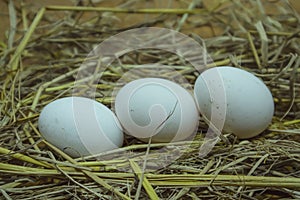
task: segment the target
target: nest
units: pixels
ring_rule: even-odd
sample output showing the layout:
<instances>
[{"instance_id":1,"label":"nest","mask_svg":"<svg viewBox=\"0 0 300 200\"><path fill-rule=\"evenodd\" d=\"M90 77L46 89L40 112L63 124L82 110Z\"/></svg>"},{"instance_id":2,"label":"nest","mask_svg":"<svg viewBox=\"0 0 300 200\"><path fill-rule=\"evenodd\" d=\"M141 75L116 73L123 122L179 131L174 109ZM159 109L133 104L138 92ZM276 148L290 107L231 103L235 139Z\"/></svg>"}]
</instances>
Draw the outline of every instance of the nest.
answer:
<instances>
[{"instance_id":1,"label":"nest","mask_svg":"<svg viewBox=\"0 0 300 200\"><path fill-rule=\"evenodd\" d=\"M102 7L105 2L95 3L91 2L84 4L80 1L76 6L49 6L36 9L27 4L14 5L13 1L8 1L10 26L7 36L7 41L1 43L0 53L1 101L0 170L1 174L0 183L1 199L169 199L277 199L281 198L300 199L300 176L299 172L300 146L299 138L300 130L300 75L300 38L300 16L287 1L230 1L225 0L211 5L198 1L188 2L178 1L170 1L166 8L154 1L134 1L114 2L114 7ZM196 136L191 142L186 141L164 144L144 144L130 136L126 136L123 148L99 155L73 159L42 138L37 128L37 121L41 109L49 103L59 98L74 95L74 82L84 81L76 95L89 96L92 87L96 100L111 108L114 101L113 90L121 86L118 81L124 73L150 63L157 63L167 66L186 80L192 86L200 72L179 56L169 52L156 49L141 49L125 53L113 62L105 70L93 71L86 70L83 77L77 76L80 67L94 47L112 36L127 30L143 27L161 27L179 31L193 39L207 51L214 62L207 63L206 67L229 65L247 70L263 80L273 94L276 108L272 123L269 128L257 137L241 141L231 134L224 134L222 138L205 157L199 157L199 149L204 140L206 124L201 122ZM169 77L170 70L163 69L156 73L158 77ZM147 68L144 74L132 73L130 78L147 77ZM181 154L172 161L174 152Z\"/></svg>"}]
</instances>

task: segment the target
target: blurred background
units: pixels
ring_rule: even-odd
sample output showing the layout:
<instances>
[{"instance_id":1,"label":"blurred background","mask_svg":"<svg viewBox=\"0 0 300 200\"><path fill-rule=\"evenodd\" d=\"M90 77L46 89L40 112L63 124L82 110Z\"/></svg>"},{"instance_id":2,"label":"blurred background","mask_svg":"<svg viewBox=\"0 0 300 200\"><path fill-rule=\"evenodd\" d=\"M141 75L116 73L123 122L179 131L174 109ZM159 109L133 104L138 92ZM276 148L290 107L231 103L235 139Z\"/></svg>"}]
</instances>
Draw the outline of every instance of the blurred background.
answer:
<instances>
[{"instance_id":1,"label":"blurred background","mask_svg":"<svg viewBox=\"0 0 300 200\"><path fill-rule=\"evenodd\" d=\"M187 9L189 4L190 4L191 0L163 0L165 1L157 0L150 1L142 0L131 0L127 1L121 0L89 0L82 1L74 0L45 0L41 1L27 0L21 1L13 1L16 7L23 6L21 7L26 7L28 11L38 11L38 9L44 6L51 5L65 5L72 6L76 4L85 6L83 5L93 4L97 6L108 7L113 7L121 5L124 5L124 7L130 7L131 3L134 7L131 9L146 8L180 8ZM0 41L4 41L7 37L9 26L10 28L8 5L9 0L2 0L0 3ZM117 14L118 19L116 21L126 27L139 22L144 22L148 20L150 23L152 18L156 16L152 14L142 14L141 16L124 13L122 14ZM267 3L270 5L266 7L266 13L271 13L275 14L279 11L276 8L280 7L280 3L284 2L289 1L291 6L300 14L300 0L262 0L263 3ZM195 33L204 38L210 37L222 32L217 26L213 31L210 26L209 28L202 27L197 30L188 30L188 27L184 27L182 32L191 32ZM223 4L224 0L201 0L205 7L213 9L219 5ZM53 15L64 16L59 12L57 12ZM201 23L201 19L197 19L194 23ZM244 3L248 1L241 1L239 2ZM224 9L230 9L230 5L229 8Z\"/></svg>"}]
</instances>

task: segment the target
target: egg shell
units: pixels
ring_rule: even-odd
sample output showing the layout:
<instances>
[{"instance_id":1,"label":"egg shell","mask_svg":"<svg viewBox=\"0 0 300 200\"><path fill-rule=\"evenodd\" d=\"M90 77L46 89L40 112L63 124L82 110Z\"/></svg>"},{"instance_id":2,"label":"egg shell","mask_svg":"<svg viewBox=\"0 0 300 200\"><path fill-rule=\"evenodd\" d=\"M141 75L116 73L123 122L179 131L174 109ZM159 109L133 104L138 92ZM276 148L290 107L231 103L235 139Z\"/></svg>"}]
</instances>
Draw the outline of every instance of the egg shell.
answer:
<instances>
[{"instance_id":1,"label":"egg shell","mask_svg":"<svg viewBox=\"0 0 300 200\"><path fill-rule=\"evenodd\" d=\"M117 94L115 102L115 108L116 114L126 133L146 142L152 135L151 142L166 142L183 140L191 136L197 131L199 116L195 102L192 95L189 92L179 85L166 79L156 78L143 78L131 82L125 85Z\"/></svg>"},{"instance_id":2,"label":"egg shell","mask_svg":"<svg viewBox=\"0 0 300 200\"><path fill-rule=\"evenodd\" d=\"M121 127L114 113L102 104L94 100L82 97L66 97L54 101L44 107L39 117L38 126L41 133L45 140L51 143L66 153L73 157L77 157L89 155L93 155L117 148L122 146L123 140L123 135Z\"/></svg>"},{"instance_id":3,"label":"egg shell","mask_svg":"<svg viewBox=\"0 0 300 200\"><path fill-rule=\"evenodd\" d=\"M209 69L203 72L197 79L195 83L194 92L195 98L199 109L202 115L204 115L207 120L214 124L215 123L219 125L223 120L224 126L223 131L233 133L240 138L251 138L263 132L269 125L272 119L274 111L274 103L272 95L267 86L258 78L252 74L244 70L237 68L226 66L222 67L218 67Z\"/></svg>"}]
</instances>

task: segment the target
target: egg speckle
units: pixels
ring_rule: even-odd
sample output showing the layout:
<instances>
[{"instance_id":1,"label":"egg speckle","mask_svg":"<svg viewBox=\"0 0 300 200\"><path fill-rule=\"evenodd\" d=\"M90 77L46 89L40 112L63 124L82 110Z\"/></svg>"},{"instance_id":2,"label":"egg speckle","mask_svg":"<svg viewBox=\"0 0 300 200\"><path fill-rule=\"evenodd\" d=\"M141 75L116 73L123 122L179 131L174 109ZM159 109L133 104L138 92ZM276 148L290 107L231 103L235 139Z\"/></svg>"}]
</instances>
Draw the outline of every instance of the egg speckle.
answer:
<instances>
[{"instance_id":1,"label":"egg speckle","mask_svg":"<svg viewBox=\"0 0 300 200\"><path fill-rule=\"evenodd\" d=\"M256 136L265 130L271 122L274 111L274 104L272 94L264 83L258 78L252 74L244 70L232 67L225 66L223 67L212 68L205 71L197 78L194 89L194 93L200 113L209 121L213 123L215 122L219 123L223 120L224 126L223 130L234 134L241 138L250 138ZM213 121L211 120L213 111L215 113L215 117Z\"/></svg>"},{"instance_id":2,"label":"egg speckle","mask_svg":"<svg viewBox=\"0 0 300 200\"><path fill-rule=\"evenodd\" d=\"M100 103L91 99L80 97L66 97L54 101L44 107L39 117L38 126L41 133L45 140L51 143L66 153L73 157L77 157L96 154L117 148L122 146L123 140L123 135L121 127L113 112L108 109L107 107Z\"/></svg>"}]
</instances>

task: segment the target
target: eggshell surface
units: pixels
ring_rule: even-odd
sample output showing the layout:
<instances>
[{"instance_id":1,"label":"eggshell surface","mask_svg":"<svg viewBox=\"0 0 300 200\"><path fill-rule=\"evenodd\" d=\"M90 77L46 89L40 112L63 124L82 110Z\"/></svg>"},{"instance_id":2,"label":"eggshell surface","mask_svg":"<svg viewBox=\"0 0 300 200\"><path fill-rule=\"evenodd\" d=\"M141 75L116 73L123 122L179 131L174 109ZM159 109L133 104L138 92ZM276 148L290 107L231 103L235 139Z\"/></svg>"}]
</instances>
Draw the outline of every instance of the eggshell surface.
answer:
<instances>
[{"instance_id":1,"label":"eggshell surface","mask_svg":"<svg viewBox=\"0 0 300 200\"><path fill-rule=\"evenodd\" d=\"M116 114L126 133L138 138L143 141L147 141L151 137L151 142L166 142L183 140L191 136L195 133L198 126L198 120L199 116L195 102L192 95L189 92L179 85L166 79L156 78L143 78L127 83L117 94L115 102L115 108Z\"/></svg>"},{"instance_id":2,"label":"eggshell surface","mask_svg":"<svg viewBox=\"0 0 300 200\"><path fill-rule=\"evenodd\" d=\"M66 153L73 157L77 157L97 154L120 147L122 146L123 140L123 135L121 127L117 119L112 111L102 104L94 100L82 97L66 97L54 101L44 107L39 117L38 126L41 133L45 140L51 143Z\"/></svg>"},{"instance_id":3,"label":"eggshell surface","mask_svg":"<svg viewBox=\"0 0 300 200\"><path fill-rule=\"evenodd\" d=\"M222 120L224 124L223 131L233 133L240 138L250 138L262 133L268 126L272 119L274 111L274 101L271 93L265 84L258 78L252 74L244 70L227 66L219 67L209 69L203 72L196 80L194 89L194 93L197 104L201 114L212 123L220 123Z\"/></svg>"}]
</instances>

